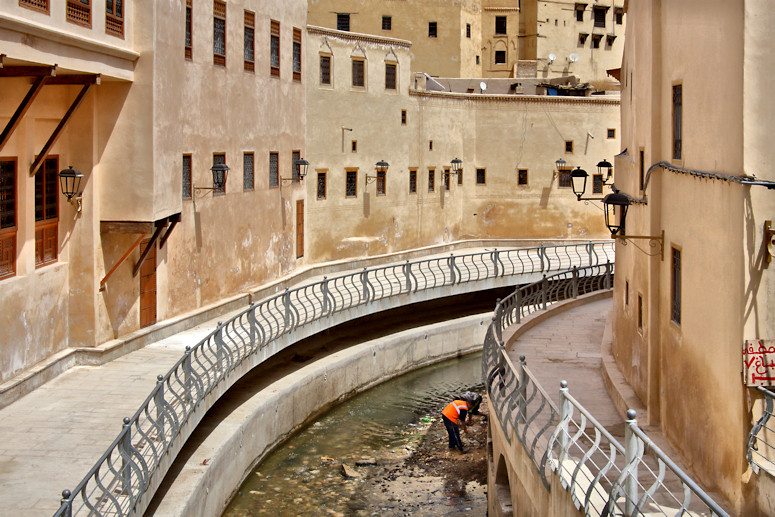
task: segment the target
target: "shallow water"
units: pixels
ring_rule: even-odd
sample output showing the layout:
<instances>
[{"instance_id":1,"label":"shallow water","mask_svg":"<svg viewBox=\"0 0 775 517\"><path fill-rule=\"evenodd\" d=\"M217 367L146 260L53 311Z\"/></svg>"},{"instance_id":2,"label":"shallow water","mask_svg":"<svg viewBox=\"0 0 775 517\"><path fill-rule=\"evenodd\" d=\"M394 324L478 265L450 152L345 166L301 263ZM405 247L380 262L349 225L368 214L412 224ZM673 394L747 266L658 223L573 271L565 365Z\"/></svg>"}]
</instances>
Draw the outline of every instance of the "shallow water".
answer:
<instances>
[{"instance_id":1,"label":"shallow water","mask_svg":"<svg viewBox=\"0 0 775 517\"><path fill-rule=\"evenodd\" d=\"M395 482L381 484L388 489L370 486L368 477L381 467L374 466L356 467L356 463L365 458L373 458L382 467L396 463L413 451L431 417L435 417L452 398L470 390L482 391L480 354L474 354L410 372L360 394L338 406L290 439L286 444L267 457L247 478L224 513L224 517L239 517L257 515L459 515L470 514L473 508L486 508L485 488L476 483L463 483L458 490L453 490L439 478L400 478L398 488ZM399 512L390 511L396 498L416 496L418 491L427 492L427 497L417 506L404 504L405 509ZM347 480L342 474L342 462L351 467L362 477Z\"/></svg>"}]
</instances>

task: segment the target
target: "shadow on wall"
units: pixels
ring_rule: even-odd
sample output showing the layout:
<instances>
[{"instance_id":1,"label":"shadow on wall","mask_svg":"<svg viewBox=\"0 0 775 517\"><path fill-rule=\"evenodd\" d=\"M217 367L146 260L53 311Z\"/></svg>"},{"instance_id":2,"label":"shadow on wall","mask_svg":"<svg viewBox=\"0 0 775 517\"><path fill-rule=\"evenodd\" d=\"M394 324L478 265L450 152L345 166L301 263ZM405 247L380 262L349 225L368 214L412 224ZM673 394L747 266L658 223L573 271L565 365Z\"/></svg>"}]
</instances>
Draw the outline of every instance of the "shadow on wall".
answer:
<instances>
[{"instance_id":1,"label":"shadow on wall","mask_svg":"<svg viewBox=\"0 0 775 517\"><path fill-rule=\"evenodd\" d=\"M106 283L105 290L100 293L110 322L110 329L114 338L126 334L139 328L139 307L138 303L139 293L139 278L132 276L133 267L139 257L139 252L136 248L127 260L122 263ZM111 269L137 240L138 235L132 234L103 233L101 237L103 254L103 261L106 271Z\"/></svg>"}]
</instances>

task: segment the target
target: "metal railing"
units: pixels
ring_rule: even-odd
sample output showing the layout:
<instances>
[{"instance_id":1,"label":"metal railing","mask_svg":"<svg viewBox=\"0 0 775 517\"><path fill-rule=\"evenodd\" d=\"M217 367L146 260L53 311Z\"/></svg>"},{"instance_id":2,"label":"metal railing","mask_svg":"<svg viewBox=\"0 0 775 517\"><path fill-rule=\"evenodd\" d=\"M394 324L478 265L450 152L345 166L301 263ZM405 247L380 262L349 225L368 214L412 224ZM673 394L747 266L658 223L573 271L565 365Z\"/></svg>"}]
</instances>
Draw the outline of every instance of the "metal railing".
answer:
<instances>
[{"instance_id":1,"label":"metal railing","mask_svg":"<svg viewBox=\"0 0 775 517\"><path fill-rule=\"evenodd\" d=\"M761 416L754 425L750 431L747 443L746 452L748 462L754 473L759 474L761 468L775 476L775 430L770 422L773 415L773 401L775 398L775 393L763 387L757 387L757 389L763 396L762 401L763 407Z\"/></svg>"},{"instance_id":2,"label":"metal railing","mask_svg":"<svg viewBox=\"0 0 775 517\"><path fill-rule=\"evenodd\" d=\"M179 447L187 439L201 416L220 395L220 391L235 381L230 374L247 359L255 361L266 360L267 346L278 338L314 321L354 307L400 295L494 278L561 270L573 267L611 262L614 255L613 242L606 241L577 244L488 251L439 257L371 268L334 277L279 293L257 304L253 304L233 318L223 323L197 344L186 348L185 353L167 373L158 377L156 386L131 418L125 418L121 432L80 483L72 490L63 490L60 509L54 515L67 517L82 513L120 516L141 513L149 498L148 488L157 477L165 474Z\"/></svg>"},{"instance_id":3,"label":"metal railing","mask_svg":"<svg viewBox=\"0 0 775 517\"><path fill-rule=\"evenodd\" d=\"M556 472L563 488L569 492L576 507L589 516L637 515L728 515L650 440L637 425L634 411L628 411L623 447L568 391L567 383L562 380L558 407L529 370L524 356L520 356L519 365L513 365L507 355L502 339L503 331L529 313L546 308L549 304L612 286L613 266L608 264L571 270L547 277L536 283L518 288L514 293L497 304L493 320L485 335L482 364L483 376L493 410L510 445L512 432L531 459L546 488L550 489L549 474Z\"/></svg>"}]
</instances>

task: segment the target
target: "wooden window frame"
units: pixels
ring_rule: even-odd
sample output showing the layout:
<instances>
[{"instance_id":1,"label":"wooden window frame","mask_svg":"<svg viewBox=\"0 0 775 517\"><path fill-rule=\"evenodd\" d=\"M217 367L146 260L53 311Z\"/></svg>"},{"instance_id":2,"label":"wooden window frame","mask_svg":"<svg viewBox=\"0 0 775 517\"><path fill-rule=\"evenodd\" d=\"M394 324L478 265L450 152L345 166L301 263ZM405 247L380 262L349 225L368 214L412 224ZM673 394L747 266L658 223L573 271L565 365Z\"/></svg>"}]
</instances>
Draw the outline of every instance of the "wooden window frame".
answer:
<instances>
[{"instance_id":1,"label":"wooden window frame","mask_svg":"<svg viewBox=\"0 0 775 517\"><path fill-rule=\"evenodd\" d=\"M386 196L386 171L377 171L376 180L376 196Z\"/></svg>"},{"instance_id":2,"label":"wooden window frame","mask_svg":"<svg viewBox=\"0 0 775 517\"><path fill-rule=\"evenodd\" d=\"M566 140L565 143L565 154L573 154L574 150L574 144L573 140Z\"/></svg>"},{"instance_id":3,"label":"wooden window frame","mask_svg":"<svg viewBox=\"0 0 775 517\"><path fill-rule=\"evenodd\" d=\"M435 168L429 168L428 171L428 192L430 193L435 192Z\"/></svg>"},{"instance_id":4,"label":"wooden window frame","mask_svg":"<svg viewBox=\"0 0 775 517\"><path fill-rule=\"evenodd\" d=\"M193 60L193 0L186 0L185 14L184 45L184 58L187 60Z\"/></svg>"},{"instance_id":5,"label":"wooden window frame","mask_svg":"<svg viewBox=\"0 0 775 517\"><path fill-rule=\"evenodd\" d=\"M681 322L681 273L682 267L681 248L672 245L671 250L671 285L670 294L671 298L670 311L671 322L680 326Z\"/></svg>"},{"instance_id":6,"label":"wooden window frame","mask_svg":"<svg viewBox=\"0 0 775 517\"><path fill-rule=\"evenodd\" d=\"M213 64L219 66L226 66L227 33L226 6L226 2L222 0L213 0ZM223 37L222 41L223 49L223 54L218 53L216 47L220 41L217 37L217 27L219 20L223 25Z\"/></svg>"},{"instance_id":7,"label":"wooden window frame","mask_svg":"<svg viewBox=\"0 0 775 517\"><path fill-rule=\"evenodd\" d=\"M507 16L495 16L495 24L494 35L508 35L507 26ZM502 24L502 29L498 26Z\"/></svg>"},{"instance_id":8,"label":"wooden window frame","mask_svg":"<svg viewBox=\"0 0 775 517\"><path fill-rule=\"evenodd\" d=\"M15 157L2 157L0 161L5 162L13 163L13 180L12 195L13 199L12 203L14 215L13 226L9 226L5 228L0 228L0 259L2 259L5 250L10 249L8 263L8 269L5 273L0 268L0 280L12 277L16 275L16 264L18 248L17 245L18 219L18 159ZM3 262L0 262L1 267Z\"/></svg>"},{"instance_id":9,"label":"wooden window frame","mask_svg":"<svg viewBox=\"0 0 775 517\"><path fill-rule=\"evenodd\" d=\"M366 59L359 57L351 57L351 87L354 89L366 89ZM356 84L356 78L360 77L360 84ZM360 67L360 71L355 70L358 66ZM357 62L359 65L356 65Z\"/></svg>"},{"instance_id":10,"label":"wooden window frame","mask_svg":"<svg viewBox=\"0 0 775 517\"><path fill-rule=\"evenodd\" d=\"M182 155L182 166L181 170L182 178L182 200L191 200L193 197L193 161L192 154L187 153ZM188 174L188 188L186 191L186 174ZM186 159L188 159L188 171L186 171Z\"/></svg>"},{"instance_id":11,"label":"wooden window frame","mask_svg":"<svg viewBox=\"0 0 775 517\"><path fill-rule=\"evenodd\" d=\"M323 200L327 198L327 170L318 170L317 172L316 195L316 199ZM321 178L322 180L322 196L321 193Z\"/></svg>"},{"instance_id":12,"label":"wooden window frame","mask_svg":"<svg viewBox=\"0 0 775 517\"><path fill-rule=\"evenodd\" d=\"M351 152L353 153L357 153L358 145L358 144L357 140L351 140Z\"/></svg>"},{"instance_id":13,"label":"wooden window frame","mask_svg":"<svg viewBox=\"0 0 775 517\"><path fill-rule=\"evenodd\" d=\"M280 22L275 20L270 20L270 58L269 62L270 66L270 76L280 78L281 53L280 30Z\"/></svg>"},{"instance_id":14,"label":"wooden window frame","mask_svg":"<svg viewBox=\"0 0 775 517\"><path fill-rule=\"evenodd\" d=\"M476 185L486 185L486 168L476 168Z\"/></svg>"},{"instance_id":15,"label":"wooden window frame","mask_svg":"<svg viewBox=\"0 0 775 517\"><path fill-rule=\"evenodd\" d=\"M607 6L592 6L593 14L593 26L596 28L606 28L606 15L608 8ZM602 13L601 19L600 21L598 13Z\"/></svg>"},{"instance_id":16,"label":"wooden window frame","mask_svg":"<svg viewBox=\"0 0 775 517\"><path fill-rule=\"evenodd\" d=\"M409 168L409 189L408 194L417 194L417 168Z\"/></svg>"},{"instance_id":17,"label":"wooden window frame","mask_svg":"<svg viewBox=\"0 0 775 517\"><path fill-rule=\"evenodd\" d=\"M269 169L268 182L269 188L279 188L280 186L279 156L279 152L271 151L269 154ZM274 162L274 171L272 170L273 166Z\"/></svg>"},{"instance_id":18,"label":"wooden window frame","mask_svg":"<svg viewBox=\"0 0 775 517\"><path fill-rule=\"evenodd\" d=\"M217 152L213 153L213 157L212 164L214 167L217 163L221 163L226 164L226 152ZM226 195L226 191L225 187L226 187L225 183L222 189L217 189L213 188L213 196L220 195Z\"/></svg>"},{"instance_id":19,"label":"wooden window frame","mask_svg":"<svg viewBox=\"0 0 775 517\"><path fill-rule=\"evenodd\" d=\"M293 27L293 80L297 82L301 82L302 76L302 65L303 61L302 48L302 34L300 29Z\"/></svg>"},{"instance_id":20,"label":"wooden window frame","mask_svg":"<svg viewBox=\"0 0 775 517\"><path fill-rule=\"evenodd\" d=\"M50 6L49 0L19 0L19 6L35 11L50 15Z\"/></svg>"},{"instance_id":21,"label":"wooden window frame","mask_svg":"<svg viewBox=\"0 0 775 517\"><path fill-rule=\"evenodd\" d=\"M304 254L304 231L305 233L304 208L305 203L303 198L296 201L296 207L295 214L296 218L295 225L295 236L296 258L297 259L303 258Z\"/></svg>"},{"instance_id":22,"label":"wooden window frame","mask_svg":"<svg viewBox=\"0 0 775 517\"><path fill-rule=\"evenodd\" d=\"M558 175L558 188L572 188L571 172L572 168L567 166L565 167L559 168Z\"/></svg>"},{"instance_id":23,"label":"wooden window frame","mask_svg":"<svg viewBox=\"0 0 775 517\"><path fill-rule=\"evenodd\" d=\"M121 10L119 13L116 6L118 0L106 0L106 15L105 28L106 34L124 39L124 23L125 17L124 13L125 9L125 3L122 2L121 6Z\"/></svg>"},{"instance_id":24,"label":"wooden window frame","mask_svg":"<svg viewBox=\"0 0 775 517\"><path fill-rule=\"evenodd\" d=\"M244 10L243 47L244 71L255 72L255 13L248 10Z\"/></svg>"},{"instance_id":25,"label":"wooden window frame","mask_svg":"<svg viewBox=\"0 0 775 517\"><path fill-rule=\"evenodd\" d=\"M596 173L592 175L592 194L603 194L603 175Z\"/></svg>"},{"instance_id":26,"label":"wooden window frame","mask_svg":"<svg viewBox=\"0 0 775 517\"><path fill-rule=\"evenodd\" d=\"M255 152L243 152L243 191L251 191L255 190ZM250 175L248 175L248 169L247 165L249 161L250 165Z\"/></svg>"},{"instance_id":27,"label":"wooden window frame","mask_svg":"<svg viewBox=\"0 0 775 517\"><path fill-rule=\"evenodd\" d=\"M322 86L332 86L332 72L333 68L332 66L333 56L330 54L322 54L322 52L319 56L319 84ZM324 77L324 73L325 67L323 66L324 60L327 61L327 76L328 82L323 81Z\"/></svg>"},{"instance_id":28,"label":"wooden window frame","mask_svg":"<svg viewBox=\"0 0 775 517\"><path fill-rule=\"evenodd\" d=\"M357 198L358 171L358 168L345 168L345 198L352 199ZM350 194L348 189L350 182L351 177L352 179L352 194Z\"/></svg>"},{"instance_id":29,"label":"wooden window frame","mask_svg":"<svg viewBox=\"0 0 775 517\"><path fill-rule=\"evenodd\" d=\"M35 215L35 267L39 268L58 261L58 234L59 212L59 181L58 177L59 165L59 156L48 156L44 159L43 164L36 174L34 191L35 191L34 209ZM48 193L54 196L54 216L49 218L46 212L47 204L47 186L52 190ZM37 219L39 186L42 186L41 193L41 201L42 219ZM53 188L46 184L47 180L53 183ZM49 175L53 172L53 178Z\"/></svg>"},{"instance_id":30,"label":"wooden window frame","mask_svg":"<svg viewBox=\"0 0 775 517\"><path fill-rule=\"evenodd\" d=\"M682 96L682 83L675 83L672 86L672 157L673 160L682 160L682 135L683 131L682 126Z\"/></svg>"},{"instance_id":31,"label":"wooden window frame","mask_svg":"<svg viewBox=\"0 0 775 517\"><path fill-rule=\"evenodd\" d=\"M395 62L385 62L385 89L387 90L396 91L398 82L398 71L397 73L398 64ZM391 84L391 75L389 71L392 69L392 87Z\"/></svg>"},{"instance_id":32,"label":"wooden window frame","mask_svg":"<svg viewBox=\"0 0 775 517\"><path fill-rule=\"evenodd\" d=\"M92 27L92 0L87 0L89 3L85 5L79 0L66 0L66 20L77 25L91 29Z\"/></svg>"},{"instance_id":33,"label":"wooden window frame","mask_svg":"<svg viewBox=\"0 0 775 517\"><path fill-rule=\"evenodd\" d=\"M517 182L518 186L527 186L529 177L528 174L528 169L518 169L517 176ZM523 179L524 176L524 181Z\"/></svg>"},{"instance_id":34,"label":"wooden window frame","mask_svg":"<svg viewBox=\"0 0 775 517\"><path fill-rule=\"evenodd\" d=\"M608 128L607 131L607 139L615 139L616 137L616 129L614 128Z\"/></svg>"},{"instance_id":35,"label":"wooden window frame","mask_svg":"<svg viewBox=\"0 0 775 517\"><path fill-rule=\"evenodd\" d=\"M296 164L296 160L297 161L301 159L301 150L292 150L291 157L292 183L300 183L301 178L300 177L300 166Z\"/></svg>"},{"instance_id":36,"label":"wooden window frame","mask_svg":"<svg viewBox=\"0 0 775 517\"><path fill-rule=\"evenodd\" d=\"M444 166L442 176L443 174L443 180L444 190L446 191L450 191L450 176L451 172L450 167L445 167Z\"/></svg>"}]
</instances>

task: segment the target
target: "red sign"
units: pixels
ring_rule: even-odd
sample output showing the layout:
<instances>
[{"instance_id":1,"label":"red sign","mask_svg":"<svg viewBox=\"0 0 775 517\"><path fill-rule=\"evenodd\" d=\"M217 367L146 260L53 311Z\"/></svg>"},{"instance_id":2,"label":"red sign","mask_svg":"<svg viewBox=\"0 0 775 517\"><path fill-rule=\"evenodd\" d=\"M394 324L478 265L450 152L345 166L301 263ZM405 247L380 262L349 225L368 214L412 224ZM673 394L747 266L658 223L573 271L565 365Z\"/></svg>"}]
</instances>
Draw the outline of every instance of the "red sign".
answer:
<instances>
[{"instance_id":1,"label":"red sign","mask_svg":"<svg viewBox=\"0 0 775 517\"><path fill-rule=\"evenodd\" d=\"M743 372L746 386L768 386L775 385L775 341L771 340L746 340L743 350Z\"/></svg>"}]
</instances>

